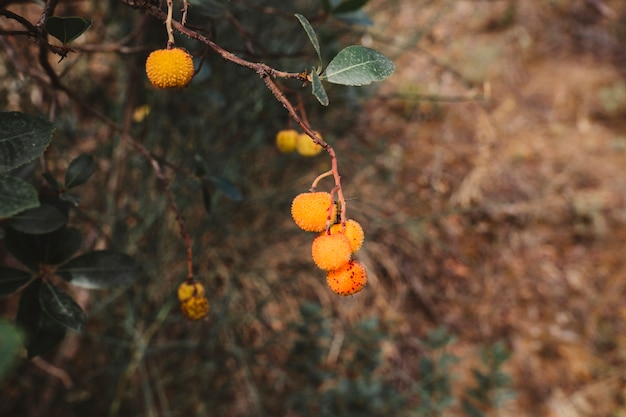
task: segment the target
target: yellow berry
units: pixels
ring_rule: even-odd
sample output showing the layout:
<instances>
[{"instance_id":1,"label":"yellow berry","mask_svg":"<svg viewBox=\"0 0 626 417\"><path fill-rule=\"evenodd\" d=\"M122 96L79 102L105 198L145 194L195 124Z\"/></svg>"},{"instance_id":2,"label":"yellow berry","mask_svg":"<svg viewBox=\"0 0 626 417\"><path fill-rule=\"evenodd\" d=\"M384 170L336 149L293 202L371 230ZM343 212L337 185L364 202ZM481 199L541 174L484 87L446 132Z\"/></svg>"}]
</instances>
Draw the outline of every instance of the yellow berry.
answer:
<instances>
[{"instance_id":1,"label":"yellow berry","mask_svg":"<svg viewBox=\"0 0 626 417\"><path fill-rule=\"evenodd\" d=\"M361 291L367 283L367 273L363 265L358 261L352 260L337 269L328 271L327 274L327 283L332 291L339 295L346 296L355 294Z\"/></svg>"},{"instance_id":2,"label":"yellow berry","mask_svg":"<svg viewBox=\"0 0 626 417\"><path fill-rule=\"evenodd\" d=\"M281 130L277 133L276 138L276 145L278 149L281 153L289 153L295 150L298 136L298 131L291 129L286 130Z\"/></svg>"},{"instance_id":3,"label":"yellow berry","mask_svg":"<svg viewBox=\"0 0 626 417\"><path fill-rule=\"evenodd\" d=\"M308 134L302 133L297 136L297 150L300 155L310 157L314 156L320 153L323 148L319 145L314 142ZM317 137L323 140L321 133L315 132Z\"/></svg>"},{"instance_id":4,"label":"yellow berry","mask_svg":"<svg viewBox=\"0 0 626 417\"><path fill-rule=\"evenodd\" d=\"M329 192L310 192L300 194L293 199L291 210L292 216L296 224L303 230L313 232L319 232L326 229L327 222L330 208L332 203L331 223L333 223L337 213L337 208L335 203L331 199Z\"/></svg>"},{"instance_id":5,"label":"yellow berry","mask_svg":"<svg viewBox=\"0 0 626 417\"><path fill-rule=\"evenodd\" d=\"M207 298L203 296L193 296L186 300L181 303L181 311L186 318L190 320L199 320L207 316L209 311L209 304Z\"/></svg>"},{"instance_id":6,"label":"yellow berry","mask_svg":"<svg viewBox=\"0 0 626 417\"><path fill-rule=\"evenodd\" d=\"M194 74L194 67L192 58L190 54L181 48L175 48L171 49L162 49L153 51L147 58L145 66L148 78L152 85L158 88L163 88L184 87L190 82Z\"/></svg>"},{"instance_id":7,"label":"yellow berry","mask_svg":"<svg viewBox=\"0 0 626 417\"><path fill-rule=\"evenodd\" d=\"M314 239L312 246L312 254L313 260L318 267L324 270L333 270L339 268L350 261L352 251L348 238L343 234L336 234L332 235L326 234L322 234Z\"/></svg>"},{"instance_id":8,"label":"yellow berry","mask_svg":"<svg viewBox=\"0 0 626 417\"><path fill-rule=\"evenodd\" d=\"M363 244L364 238L364 234L363 230L361 226L357 221L350 219L346 220L345 234L349 241L351 246L352 252L353 253L359 250ZM330 226L330 234L342 233L343 228L341 224L340 223Z\"/></svg>"},{"instance_id":9,"label":"yellow berry","mask_svg":"<svg viewBox=\"0 0 626 417\"><path fill-rule=\"evenodd\" d=\"M179 301L183 302L194 296L200 297L204 296L205 292L203 285L198 282L194 282L190 283L185 281L179 285L177 293Z\"/></svg>"}]
</instances>

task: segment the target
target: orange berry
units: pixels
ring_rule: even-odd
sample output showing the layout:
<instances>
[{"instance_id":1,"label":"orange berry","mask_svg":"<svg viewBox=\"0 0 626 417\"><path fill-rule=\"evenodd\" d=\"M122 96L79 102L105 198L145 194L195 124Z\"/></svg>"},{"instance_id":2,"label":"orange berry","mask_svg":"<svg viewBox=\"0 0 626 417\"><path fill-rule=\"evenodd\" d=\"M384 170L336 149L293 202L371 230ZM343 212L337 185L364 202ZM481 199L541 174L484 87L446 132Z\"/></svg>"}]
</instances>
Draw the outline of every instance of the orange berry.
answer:
<instances>
[{"instance_id":1,"label":"orange berry","mask_svg":"<svg viewBox=\"0 0 626 417\"><path fill-rule=\"evenodd\" d=\"M349 241L351 246L352 252L353 253L359 250L363 244L364 238L364 234L363 230L361 226L357 221L350 219L346 220L345 234ZM341 224L339 223L330 226L330 234L342 233L343 228Z\"/></svg>"},{"instance_id":2,"label":"orange berry","mask_svg":"<svg viewBox=\"0 0 626 417\"><path fill-rule=\"evenodd\" d=\"M171 49L162 49L153 51L147 58L145 66L148 78L152 85L158 88L163 88L184 87L190 82L194 74L194 66L192 58L190 54L181 48L175 48Z\"/></svg>"},{"instance_id":3,"label":"orange berry","mask_svg":"<svg viewBox=\"0 0 626 417\"><path fill-rule=\"evenodd\" d=\"M313 260L318 267L324 270L331 270L339 268L348 262L349 262L352 253L350 243L347 237L343 234L333 234L335 235L322 234L314 239L312 246L312 254Z\"/></svg>"},{"instance_id":4,"label":"orange berry","mask_svg":"<svg viewBox=\"0 0 626 417\"><path fill-rule=\"evenodd\" d=\"M199 320L207 316L209 311L209 304L207 298L203 296L193 296L186 300L181 303L181 311L187 319L192 320Z\"/></svg>"},{"instance_id":5,"label":"orange berry","mask_svg":"<svg viewBox=\"0 0 626 417\"><path fill-rule=\"evenodd\" d=\"M336 204L332 201L329 193L325 192L310 192L300 194L294 198L291 208L292 216L296 224L302 229L306 231L319 232L326 229L329 210L332 203L331 223L333 223L337 213L337 209Z\"/></svg>"},{"instance_id":6,"label":"orange berry","mask_svg":"<svg viewBox=\"0 0 626 417\"><path fill-rule=\"evenodd\" d=\"M367 272L363 265L358 260L351 260L340 268L333 270L327 271L327 283L332 291L339 295L346 296L355 294L361 291L367 284Z\"/></svg>"},{"instance_id":7,"label":"orange berry","mask_svg":"<svg viewBox=\"0 0 626 417\"><path fill-rule=\"evenodd\" d=\"M185 281L179 285L177 292L178 299L183 302L195 296L199 297L203 297L205 293L205 289L204 289L203 285L198 282L194 282L190 283Z\"/></svg>"},{"instance_id":8,"label":"orange berry","mask_svg":"<svg viewBox=\"0 0 626 417\"><path fill-rule=\"evenodd\" d=\"M319 145L313 141L309 135L305 133L300 133L297 138L297 150L300 155L310 157L315 156L321 152L323 148ZM315 131L317 137L323 140L322 135Z\"/></svg>"},{"instance_id":9,"label":"orange berry","mask_svg":"<svg viewBox=\"0 0 626 417\"><path fill-rule=\"evenodd\" d=\"M282 153L289 153L295 150L297 145L298 131L291 129L286 130L280 130L277 134L275 139L278 150Z\"/></svg>"}]
</instances>

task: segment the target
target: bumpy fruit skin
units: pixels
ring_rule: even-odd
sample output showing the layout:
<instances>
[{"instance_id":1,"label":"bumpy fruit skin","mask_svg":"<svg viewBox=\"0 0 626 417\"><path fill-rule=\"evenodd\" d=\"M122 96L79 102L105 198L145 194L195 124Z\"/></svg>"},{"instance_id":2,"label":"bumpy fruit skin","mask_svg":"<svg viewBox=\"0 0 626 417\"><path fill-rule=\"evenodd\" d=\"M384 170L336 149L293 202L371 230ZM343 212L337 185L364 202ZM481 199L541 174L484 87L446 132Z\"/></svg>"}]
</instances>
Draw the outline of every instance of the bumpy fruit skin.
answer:
<instances>
[{"instance_id":1,"label":"bumpy fruit skin","mask_svg":"<svg viewBox=\"0 0 626 417\"><path fill-rule=\"evenodd\" d=\"M367 285L367 274L366 270L362 264L356 260L352 260L337 269L328 271L327 274L327 283L330 289L338 295L347 296L355 294L361 291Z\"/></svg>"},{"instance_id":2,"label":"bumpy fruit skin","mask_svg":"<svg viewBox=\"0 0 626 417\"><path fill-rule=\"evenodd\" d=\"M300 155L304 156L309 157L315 156L321 152L323 148L319 145L314 142L306 133L300 133L297 138L297 151ZM323 140L322 136L319 132L315 132L317 137Z\"/></svg>"},{"instance_id":3,"label":"bumpy fruit skin","mask_svg":"<svg viewBox=\"0 0 626 417\"><path fill-rule=\"evenodd\" d=\"M203 297L205 294L205 290L202 284L196 282L190 283L185 281L179 285L177 293L179 301L183 302L195 296L198 297Z\"/></svg>"},{"instance_id":4,"label":"bumpy fruit skin","mask_svg":"<svg viewBox=\"0 0 626 417\"><path fill-rule=\"evenodd\" d=\"M357 252L362 246L364 239L364 232L361 226L357 221L350 219L346 221L345 235L348 239L350 243L351 247L353 253ZM341 224L340 223L330 226L330 234L342 233L343 228Z\"/></svg>"},{"instance_id":5,"label":"bumpy fruit skin","mask_svg":"<svg viewBox=\"0 0 626 417\"><path fill-rule=\"evenodd\" d=\"M280 130L277 134L275 139L278 150L282 153L288 153L293 152L296 148L297 144L298 132L292 129L285 130Z\"/></svg>"},{"instance_id":6,"label":"bumpy fruit skin","mask_svg":"<svg viewBox=\"0 0 626 417\"><path fill-rule=\"evenodd\" d=\"M191 55L181 48L174 48L172 49L162 49L153 51L147 58L145 67L148 78L152 85L158 88L167 88L184 87L190 82L194 74L194 67Z\"/></svg>"},{"instance_id":7,"label":"bumpy fruit skin","mask_svg":"<svg viewBox=\"0 0 626 417\"><path fill-rule=\"evenodd\" d=\"M328 211L331 205L331 195L327 192L311 192L300 194L294 198L291 209L292 217L297 225L303 230L313 232L320 232L326 229L328 215ZM332 202L333 207L331 215L331 220L335 220L337 213L336 203Z\"/></svg>"},{"instance_id":8,"label":"bumpy fruit skin","mask_svg":"<svg viewBox=\"0 0 626 417\"><path fill-rule=\"evenodd\" d=\"M186 318L190 320L199 320L206 317L209 311L209 304L207 298L203 296L193 296L186 300L181 303L181 311Z\"/></svg>"},{"instance_id":9,"label":"bumpy fruit skin","mask_svg":"<svg viewBox=\"0 0 626 417\"><path fill-rule=\"evenodd\" d=\"M322 234L314 239L312 246L312 254L313 260L318 267L324 270L333 270L341 267L350 261L352 252L349 240L344 234L333 234L335 235Z\"/></svg>"}]
</instances>

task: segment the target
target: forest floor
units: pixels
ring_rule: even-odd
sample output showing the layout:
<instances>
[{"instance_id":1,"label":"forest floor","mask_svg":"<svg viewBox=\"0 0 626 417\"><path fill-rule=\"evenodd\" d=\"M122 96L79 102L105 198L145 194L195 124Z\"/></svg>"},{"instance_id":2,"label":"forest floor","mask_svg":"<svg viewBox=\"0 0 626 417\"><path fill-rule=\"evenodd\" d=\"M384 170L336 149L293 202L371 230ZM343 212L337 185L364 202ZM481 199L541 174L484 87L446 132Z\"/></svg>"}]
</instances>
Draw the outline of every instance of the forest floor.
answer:
<instances>
[{"instance_id":1,"label":"forest floor","mask_svg":"<svg viewBox=\"0 0 626 417\"><path fill-rule=\"evenodd\" d=\"M532 416L614 416L626 414L626 244L626 49L626 5L621 1L481 1L399 2L394 6L381 0L373 3L376 31L365 40L395 59L397 70L367 105L356 136L342 145L354 151L362 146L379 147L378 156L365 167L353 172L350 185L360 202L350 207L368 220L370 237L361 257L371 268L370 284L377 294L374 304L391 315L397 314L399 331L409 337L431 322L452 328L463 346L471 348L479 341L504 340L513 353L507 367L514 380L517 398L501 410L501 415ZM409 368L400 349L389 353L392 360Z\"/></svg>"}]
</instances>

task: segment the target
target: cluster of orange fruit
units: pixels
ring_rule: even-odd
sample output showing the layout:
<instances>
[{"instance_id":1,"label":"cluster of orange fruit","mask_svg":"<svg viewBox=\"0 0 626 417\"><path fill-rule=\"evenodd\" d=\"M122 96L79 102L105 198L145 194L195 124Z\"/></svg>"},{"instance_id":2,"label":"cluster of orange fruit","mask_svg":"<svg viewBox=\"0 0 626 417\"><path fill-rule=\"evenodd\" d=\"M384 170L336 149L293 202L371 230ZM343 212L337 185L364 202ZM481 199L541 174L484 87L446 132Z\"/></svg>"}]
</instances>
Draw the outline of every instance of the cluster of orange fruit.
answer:
<instances>
[{"instance_id":1,"label":"cluster of orange fruit","mask_svg":"<svg viewBox=\"0 0 626 417\"><path fill-rule=\"evenodd\" d=\"M320 153L323 148L312 140L306 133L300 133L293 129L285 129L278 132L275 139L278 150L283 153L292 153L295 149L301 156L311 157ZM324 140L319 132L315 132L317 137L322 140Z\"/></svg>"},{"instance_id":2,"label":"cluster of orange fruit","mask_svg":"<svg viewBox=\"0 0 626 417\"><path fill-rule=\"evenodd\" d=\"M363 265L357 260L352 259L352 255L361 248L364 240L364 233L362 227L357 221L350 219L346 220L345 225L337 221L337 205L328 192L309 192L300 194L293 200L291 210L292 216L296 224L303 230L317 233L312 244L312 257L315 264L321 269L326 271L327 284L332 291L339 295L346 296L355 294L362 290L367 283L367 273Z\"/></svg>"},{"instance_id":3,"label":"cluster of orange fruit","mask_svg":"<svg viewBox=\"0 0 626 417\"><path fill-rule=\"evenodd\" d=\"M185 281L179 285L177 293L178 298L181 303L180 309L184 316L190 320L199 320L207 316L209 311L209 304L205 294L205 290L203 285L193 279Z\"/></svg>"}]
</instances>

